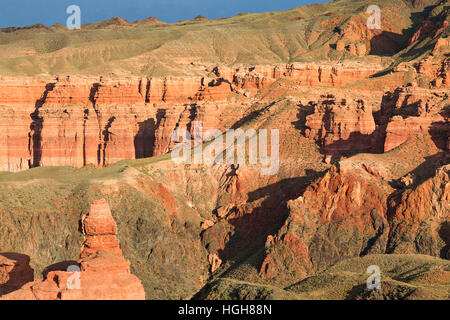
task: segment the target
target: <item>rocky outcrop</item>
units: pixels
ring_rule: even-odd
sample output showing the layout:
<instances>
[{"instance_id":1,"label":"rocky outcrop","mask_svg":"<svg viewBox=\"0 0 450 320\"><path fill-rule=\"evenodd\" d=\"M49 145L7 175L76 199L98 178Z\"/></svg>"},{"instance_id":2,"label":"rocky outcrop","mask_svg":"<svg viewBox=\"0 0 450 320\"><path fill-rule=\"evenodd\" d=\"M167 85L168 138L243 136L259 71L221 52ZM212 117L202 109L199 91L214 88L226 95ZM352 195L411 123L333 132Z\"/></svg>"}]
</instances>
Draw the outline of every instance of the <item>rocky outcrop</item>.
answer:
<instances>
[{"instance_id":1,"label":"rocky outcrop","mask_svg":"<svg viewBox=\"0 0 450 320\"><path fill-rule=\"evenodd\" d=\"M389 204L391 232L388 251L396 253L418 253L436 256L449 259L450 253L450 164L437 169L435 175L411 190L408 190L400 195L391 198Z\"/></svg>"},{"instance_id":2,"label":"rocky outcrop","mask_svg":"<svg viewBox=\"0 0 450 320\"><path fill-rule=\"evenodd\" d=\"M444 56L442 55L450 50L450 40L447 38L441 38L437 41L432 53L432 54L418 61L413 61L400 63L394 70L395 72L407 74L412 81L413 84L417 86L419 81L422 86L429 86L432 88L448 88L450 85L449 78L450 80L450 58ZM437 58L434 56L442 56L442 58Z\"/></svg>"},{"instance_id":3,"label":"rocky outcrop","mask_svg":"<svg viewBox=\"0 0 450 320\"><path fill-rule=\"evenodd\" d=\"M357 56L364 56L369 53L370 49L370 40L374 35L372 31L367 28L367 23L362 17L353 16L340 26L335 29L336 34L338 38L334 46L337 51L345 51L352 55Z\"/></svg>"},{"instance_id":4,"label":"rocky outcrop","mask_svg":"<svg viewBox=\"0 0 450 320\"><path fill-rule=\"evenodd\" d=\"M449 93L444 89L425 89L410 84L396 89L392 92L387 92L380 101L364 98L359 99L341 95L330 94L321 96L318 100L311 101L307 104L300 104L300 111L306 115L303 129L305 136L316 141L326 158L363 152L373 152L380 153L389 151L403 144L411 137L417 135L423 135L431 137L437 146L442 149L448 149L450 128L448 107L449 103Z\"/></svg>"},{"instance_id":5,"label":"rocky outcrop","mask_svg":"<svg viewBox=\"0 0 450 320\"><path fill-rule=\"evenodd\" d=\"M33 269L29 266L30 258L27 256L22 254L12 253L0 253L0 296L2 295L18 289L26 283L34 280L34 273Z\"/></svg>"},{"instance_id":6,"label":"rocky outcrop","mask_svg":"<svg viewBox=\"0 0 450 320\"><path fill-rule=\"evenodd\" d=\"M347 85L366 78L377 72L379 66L354 62L352 63L336 63L332 64L326 63L297 63L269 66L257 66L249 68L239 68L234 72L233 83L239 89L245 89L250 88L257 89L261 89L269 85L278 79L285 78L298 81L301 85L312 86L340 86Z\"/></svg>"},{"instance_id":7,"label":"rocky outcrop","mask_svg":"<svg viewBox=\"0 0 450 320\"><path fill-rule=\"evenodd\" d=\"M222 261L218 256L217 254L210 254L208 257L208 258L210 265L210 269L211 273L213 273L217 270L218 270L222 262Z\"/></svg>"},{"instance_id":8,"label":"rocky outcrop","mask_svg":"<svg viewBox=\"0 0 450 320\"><path fill-rule=\"evenodd\" d=\"M122 254L119 246L119 242L116 237L117 231L117 226L111 214L111 212L106 200L103 199L98 201L94 201L92 204L88 215L83 215L81 221L82 231L86 236L81 252L81 258L85 258L93 254L99 250L103 250L111 252L111 253L120 257Z\"/></svg>"},{"instance_id":9,"label":"rocky outcrop","mask_svg":"<svg viewBox=\"0 0 450 320\"><path fill-rule=\"evenodd\" d=\"M81 224L83 233L86 237L81 252L81 258L76 265L71 266L65 271L51 271L47 273L44 279L27 283L20 289L4 295L0 299L13 300L140 300L145 299L144 289L139 279L130 273L130 262L123 257L116 235L117 227L106 200L93 201L89 214L82 217Z\"/></svg>"},{"instance_id":10,"label":"rocky outcrop","mask_svg":"<svg viewBox=\"0 0 450 320\"><path fill-rule=\"evenodd\" d=\"M448 27L448 22L446 21L439 21L436 23L431 22L433 21L426 20L421 23L421 24L410 40L408 45L410 45L417 41L418 41L422 40L427 37L432 36L433 39L437 37L440 33Z\"/></svg>"},{"instance_id":11,"label":"rocky outcrop","mask_svg":"<svg viewBox=\"0 0 450 320\"><path fill-rule=\"evenodd\" d=\"M386 248L389 230L386 214L386 196L378 183L379 176L378 172L383 172L382 168L373 168L369 170L362 164L344 160L334 167L322 178L307 188L302 196L287 203L290 211L285 224L273 239L268 240L266 244L266 254L259 273L265 278L270 279L276 277L277 281L288 285L295 279L301 279L312 275L345 258L356 257L369 253L382 253Z\"/></svg>"},{"instance_id":12,"label":"rocky outcrop","mask_svg":"<svg viewBox=\"0 0 450 320\"><path fill-rule=\"evenodd\" d=\"M410 136L415 135L430 135L433 139L438 147L447 150L450 125L448 124L449 116L447 111L449 100L448 92L444 90L430 90L411 86L399 88L393 93L388 93L383 100L380 123L386 123L386 132L384 144L384 152L391 150L407 141Z\"/></svg>"},{"instance_id":13,"label":"rocky outcrop","mask_svg":"<svg viewBox=\"0 0 450 320\"><path fill-rule=\"evenodd\" d=\"M373 150L374 146L374 139L372 136L376 128L371 105L366 103L360 99L350 99L343 96L339 97L333 95L321 96L321 99L313 106L314 110L312 114L306 117L306 136L315 140L322 149L324 153L334 155L349 151L353 152Z\"/></svg>"},{"instance_id":14,"label":"rocky outcrop","mask_svg":"<svg viewBox=\"0 0 450 320\"><path fill-rule=\"evenodd\" d=\"M209 76L148 78L137 77L120 79L87 77L55 77L18 78L0 77L0 171L17 171L40 166L72 166L79 167L90 165L101 167L109 165L120 160L147 157L166 153L173 145L169 139L175 127L182 125L190 126L193 121L202 121L205 127L224 129L224 123L232 108L227 100L231 97L239 99L235 104L243 112L241 103L250 104L252 100L251 96L281 78L288 78L307 86L341 86L367 77L377 71L378 67L353 64L304 64L296 63L271 66L239 67L232 68L216 67L204 70Z\"/></svg>"},{"instance_id":15,"label":"rocky outcrop","mask_svg":"<svg viewBox=\"0 0 450 320\"><path fill-rule=\"evenodd\" d=\"M392 193L387 186L391 179L391 174L382 163L370 163L346 159L330 169L324 176L307 188L301 197L288 202L289 214L284 225L275 236L269 236L266 242L265 256L259 271L261 277L282 285L289 285L296 279L303 279L321 272L337 262L347 258L379 253L416 254L424 254L448 259L450 242L450 198L449 165L445 165L437 169L434 175L422 182L409 173L403 180L406 184Z\"/></svg>"},{"instance_id":16,"label":"rocky outcrop","mask_svg":"<svg viewBox=\"0 0 450 320\"><path fill-rule=\"evenodd\" d=\"M419 62L414 65L418 75L423 77L428 80L432 87L442 88L446 88L450 87L450 58L445 58L441 60L435 60L430 57ZM444 38L440 38L435 47L434 52L441 51L446 51L450 50L450 44L449 40Z\"/></svg>"}]
</instances>

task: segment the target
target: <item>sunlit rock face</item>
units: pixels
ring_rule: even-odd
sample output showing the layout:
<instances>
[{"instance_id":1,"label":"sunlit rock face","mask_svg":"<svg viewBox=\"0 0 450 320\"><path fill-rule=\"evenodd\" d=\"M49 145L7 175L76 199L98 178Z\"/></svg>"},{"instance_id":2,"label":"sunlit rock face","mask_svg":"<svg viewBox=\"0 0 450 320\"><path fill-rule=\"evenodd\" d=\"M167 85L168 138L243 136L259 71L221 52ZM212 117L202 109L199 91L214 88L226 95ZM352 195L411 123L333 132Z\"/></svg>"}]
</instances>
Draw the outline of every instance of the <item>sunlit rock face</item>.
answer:
<instances>
[{"instance_id":1,"label":"sunlit rock face","mask_svg":"<svg viewBox=\"0 0 450 320\"><path fill-rule=\"evenodd\" d=\"M83 216L81 223L85 240L82 248L81 257L77 264L70 266L66 271L51 271L47 273L44 279L33 281L32 270L31 275L26 271L30 269L27 261L7 259L3 257L0 261L0 271L1 279L12 285L24 284L19 290L3 295L0 299L12 300L145 300L145 293L141 281L135 276L130 273L130 262L123 257L116 234L117 234L117 226L113 218L108 204L105 199L101 200L94 201L88 214ZM32 282L23 283L27 279Z\"/></svg>"}]
</instances>

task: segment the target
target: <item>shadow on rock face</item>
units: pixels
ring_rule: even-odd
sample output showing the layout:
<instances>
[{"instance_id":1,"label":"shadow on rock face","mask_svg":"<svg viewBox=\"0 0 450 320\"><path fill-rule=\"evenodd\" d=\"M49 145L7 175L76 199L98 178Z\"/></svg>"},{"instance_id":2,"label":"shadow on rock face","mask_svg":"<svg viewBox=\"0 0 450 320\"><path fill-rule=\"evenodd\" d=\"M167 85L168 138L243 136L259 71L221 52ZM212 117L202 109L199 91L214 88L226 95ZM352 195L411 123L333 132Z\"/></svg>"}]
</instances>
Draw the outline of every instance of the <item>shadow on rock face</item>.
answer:
<instances>
[{"instance_id":1,"label":"shadow on rock face","mask_svg":"<svg viewBox=\"0 0 450 320\"><path fill-rule=\"evenodd\" d=\"M371 45L370 55L387 56L391 56L397 52L407 44L406 39L408 38L404 35L391 32L387 31L383 31L378 35L374 36L370 41Z\"/></svg>"},{"instance_id":2,"label":"shadow on rock face","mask_svg":"<svg viewBox=\"0 0 450 320\"><path fill-rule=\"evenodd\" d=\"M56 263L52 265L48 266L43 270L42 274L45 280L45 278L47 278L48 273L54 271L67 271L67 269L71 266L78 266L79 268L79 264L77 261L73 261L69 260L70 261L64 261Z\"/></svg>"},{"instance_id":3,"label":"shadow on rock face","mask_svg":"<svg viewBox=\"0 0 450 320\"><path fill-rule=\"evenodd\" d=\"M448 150L449 145L450 127L450 123L447 121L442 121L440 122L436 122L432 123L431 128L430 126L429 132L431 136L433 141L438 148L444 150Z\"/></svg>"},{"instance_id":4,"label":"shadow on rock face","mask_svg":"<svg viewBox=\"0 0 450 320\"><path fill-rule=\"evenodd\" d=\"M441 227L439 231L439 234L442 239L446 244L445 247L442 248L441 253L441 258L450 260L450 221L445 221L447 222L442 223Z\"/></svg>"},{"instance_id":5,"label":"shadow on rock face","mask_svg":"<svg viewBox=\"0 0 450 320\"><path fill-rule=\"evenodd\" d=\"M18 289L27 283L34 280L34 270L29 266L30 258L28 255L17 253L0 253L0 296L9 293Z\"/></svg>"}]
</instances>

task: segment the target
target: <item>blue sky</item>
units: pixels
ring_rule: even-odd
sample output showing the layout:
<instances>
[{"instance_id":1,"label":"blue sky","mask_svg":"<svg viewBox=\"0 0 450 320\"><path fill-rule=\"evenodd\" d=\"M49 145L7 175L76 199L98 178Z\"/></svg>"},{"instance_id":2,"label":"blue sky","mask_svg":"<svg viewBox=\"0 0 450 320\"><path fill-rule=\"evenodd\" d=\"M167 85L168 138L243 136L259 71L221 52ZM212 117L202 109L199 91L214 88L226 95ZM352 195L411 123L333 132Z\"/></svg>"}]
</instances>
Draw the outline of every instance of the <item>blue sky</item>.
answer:
<instances>
[{"instance_id":1,"label":"blue sky","mask_svg":"<svg viewBox=\"0 0 450 320\"><path fill-rule=\"evenodd\" d=\"M242 12L250 13L272 11L286 10L296 6L306 5L312 3L323 3L327 0L199 0L74 0L15 0L7 2L3 0L0 9L0 27L23 26L40 23L50 26L58 22L65 25L67 19L66 8L73 4L80 6L82 15L82 24L101 21L114 16L118 16L133 21L153 16L166 22L175 22L186 19L191 19L200 14L210 18L230 17Z\"/></svg>"}]
</instances>

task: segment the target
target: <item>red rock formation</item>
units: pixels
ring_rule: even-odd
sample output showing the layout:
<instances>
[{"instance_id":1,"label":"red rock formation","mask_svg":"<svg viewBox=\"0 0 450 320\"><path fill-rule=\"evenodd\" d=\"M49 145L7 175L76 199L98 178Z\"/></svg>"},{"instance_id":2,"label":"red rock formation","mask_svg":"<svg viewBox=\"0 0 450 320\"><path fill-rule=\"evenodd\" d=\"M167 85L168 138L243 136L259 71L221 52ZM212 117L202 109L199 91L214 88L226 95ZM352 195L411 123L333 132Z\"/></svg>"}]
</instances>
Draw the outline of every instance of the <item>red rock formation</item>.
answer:
<instances>
[{"instance_id":1,"label":"red rock formation","mask_svg":"<svg viewBox=\"0 0 450 320\"><path fill-rule=\"evenodd\" d=\"M410 117L405 119L400 116L394 116L388 124L386 131L386 137L384 145L384 153L395 148L406 142L410 136L417 134L422 135L428 135L431 129L436 121L432 118L414 117ZM443 132L448 130L448 125L443 124L434 126L439 131ZM445 146L447 148L446 144L439 143L439 146Z\"/></svg>"},{"instance_id":2,"label":"red rock formation","mask_svg":"<svg viewBox=\"0 0 450 320\"><path fill-rule=\"evenodd\" d=\"M371 136L375 129L375 122L372 113L372 108L370 104L366 104L363 100L349 99L343 96L339 98L332 95L322 96L315 107L313 114L306 117L306 136L316 140L326 154L338 154L348 151L354 152L373 149L374 142Z\"/></svg>"},{"instance_id":3,"label":"red rock formation","mask_svg":"<svg viewBox=\"0 0 450 320\"><path fill-rule=\"evenodd\" d=\"M417 75L425 79L429 82L432 87L441 88L446 88L450 87L450 58L435 59L432 55L429 58L423 59L418 62L414 63L413 66L415 68ZM438 41L433 52L439 55L439 51L443 49L446 53L450 49L450 45L447 39L442 39L441 37L442 41Z\"/></svg>"},{"instance_id":4,"label":"red rock formation","mask_svg":"<svg viewBox=\"0 0 450 320\"><path fill-rule=\"evenodd\" d=\"M39 77L33 78L14 78L0 77L0 170L5 171L18 171L28 169L30 157L29 150L29 137L31 120L29 115L34 112L36 101L38 101L46 90L48 79Z\"/></svg>"},{"instance_id":5,"label":"red rock formation","mask_svg":"<svg viewBox=\"0 0 450 320\"><path fill-rule=\"evenodd\" d=\"M117 231L117 226L113 218L109 207L105 199L94 201L88 215L83 215L82 220L82 231L86 236L81 253L81 258L87 257L99 250L105 250L109 251L113 254L120 256L122 255L119 245L119 241L116 237Z\"/></svg>"},{"instance_id":6,"label":"red rock formation","mask_svg":"<svg viewBox=\"0 0 450 320\"><path fill-rule=\"evenodd\" d=\"M343 86L365 78L377 72L379 67L370 65L365 65L361 63L345 64L335 64L294 63L274 66L258 66L242 70L242 68L238 69L234 76L233 82L238 88L243 89L249 88L258 89L264 88L272 83L276 80L282 78L297 80L300 84L308 86Z\"/></svg>"},{"instance_id":7,"label":"red rock formation","mask_svg":"<svg viewBox=\"0 0 450 320\"><path fill-rule=\"evenodd\" d=\"M81 167L89 164L100 167L122 160L164 154L173 146L170 136L175 127L194 121L203 121L205 127L223 129L224 121L217 120L231 114L228 98L237 93L243 103L250 103L252 98L245 98L281 78L293 79L306 86L340 86L363 79L377 71L378 66L352 64L322 65L297 63L265 66L226 68L218 67L211 69L208 77L181 77L113 79L88 77L72 77L0 78L0 170L17 171L39 166L72 166Z\"/></svg>"},{"instance_id":8,"label":"red rock formation","mask_svg":"<svg viewBox=\"0 0 450 320\"><path fill-rule=\"evenodd\" d=\"M366 20L358 16L353 16L337 29L338 39L335 45L335 49L338 51L346 51L353 55L361 56L365 56L369 52L370 48L370 40L374 35L372 30L368 29Z\"/></svg>"},{"instance_id":9,"label":"red rock formation","mask_svg":"<svg viewBox=\"0 0 450 320\"><path fill-rule=\"evenodd\" d=\"M447 37L447 38L440 37L437 41L433 50L433 55L440 56L445 54L449 51L450 45L450 38ZM448 59L444 59L445 62L446 60L448 64ZM448 71L448 67L447 65L447 69Z\"/></svg>"},{"instance_id":10,"label":"red rock formation","mask_svg":"<svg viewBox=\"0 0 450 320\"><path fill-rule=\"evenodd\" d=\"M380 178L370 173L380 170L367 170L366 166L357 162L343 161L338 166L334 167L322 178L307 188L302 196L288 203L290 212L285 224L280 230L274 239L268 239L265 258L260 269L260 274L266 278L277 277L277 281L286 284L299 280L323 270L334 263L347 257L353 257L368 253L379 253L384 252L386 246L389 227L386 217L386 196L376 181Z\"/></svg>"},{"instance_id":11,"label":"red rock formation","mask_svg":"<svg viewBox=\"0 0 450 320\"><path fill-rule=\"evenodd\" d=\"M217 254L210 254L208 257L209 262L211 266L211 270L210 268L211 273L214 273L220 266L222 262L222 261L218 256Z\"/></svg>"},{"instance_id":12,"label":"red rock formation","mask_svg":"<svg viewBox=\"0 0 450 320\"><path fill-rule=\"evenodd\" d=\"M28 282L33 281L34 277L34 273L33 269L29 266L30 259L28 256L20 254L14 253L2 253L0 256L0 295L19 289L23 285Z\"/></svg>"},{"instance_id":13,"label":"red rock formation","mask_svg":"<svg viewBox=\"0 0 450 320\"><path fill-rule=\"evenodd\" d=\"M435 175L414 188L411 192L405 192L400 197L391 199L389 205L392 209L390 218L391 232L389 250L396 253L419 253L450 258L450 164L437 169Z\"/></svg>"},{"instance_id":14,"label":"red rock formation","mask_svg":"<svg viewBox=\"0 0 450 320\"><path fill-rule=\"evenodd\" d=\"M432 88L448 88L450 85L450 63L450 58L443 57L438 59L433 56L439 56L446 53L450 50L450 41L445 38L440 38L437 42L433 50L433 54L419 61L408 62L399 64L394 70L397 72L411 73L415 78L413 81L417 84L417 79L421 79L423 86L423 82L427 82Z\"/></svg>"},{"instance_id":15,"label":"red rock formation","mask_svg":"<svg viewBox=\"0 0 450 320\"><path fill-rule=\"evenodd\" d=\"M86 236L81 253L81 258L72 270L80 270L75 272L63 271L50 271L43 280L39 280L25 284L22 288L0 298L8 300L20 300L24 299L31 300L138 300L145 299L144 289L139 279L130 273L130 262L123 258L116 235L117 227L106 200L93 201L89 214L82 217L81 223L83 232Z\"/></svg>"},{"instance_id":16,"label":"red rock formation","mask_svg":"<svg viewBox=\"0 0 450 320\"><path fill-rule=\"evenodd\" d=\"M408 44L409 45L413 44L414 42L419 41L425 38L425 37L432 36L433 39L437 37L443 31L449 26L448 21L442 20L444 21L433 22L428 20L424 20L418 28L417 30L410 40Z\"/></svg>"},{"instance_id":17,"label":"red rock formation","mask_svg":"<svg viewBox=\"0 0 450 320\"><path fill-rule=\"evenodd\" d=\"M407 141L410 136L415 134L426 135L431 135L439 148L446 149L448 142L448 135L450 128L448 121L448 116L444 111L448 103L449 95L445 90L430 90L414 87L403 87L398 89L392 96L385 99L385 103L382 107L383 116L387 119L386 136L384 144L384 152L389 151Z\"/></svg>"}]
</instances>

